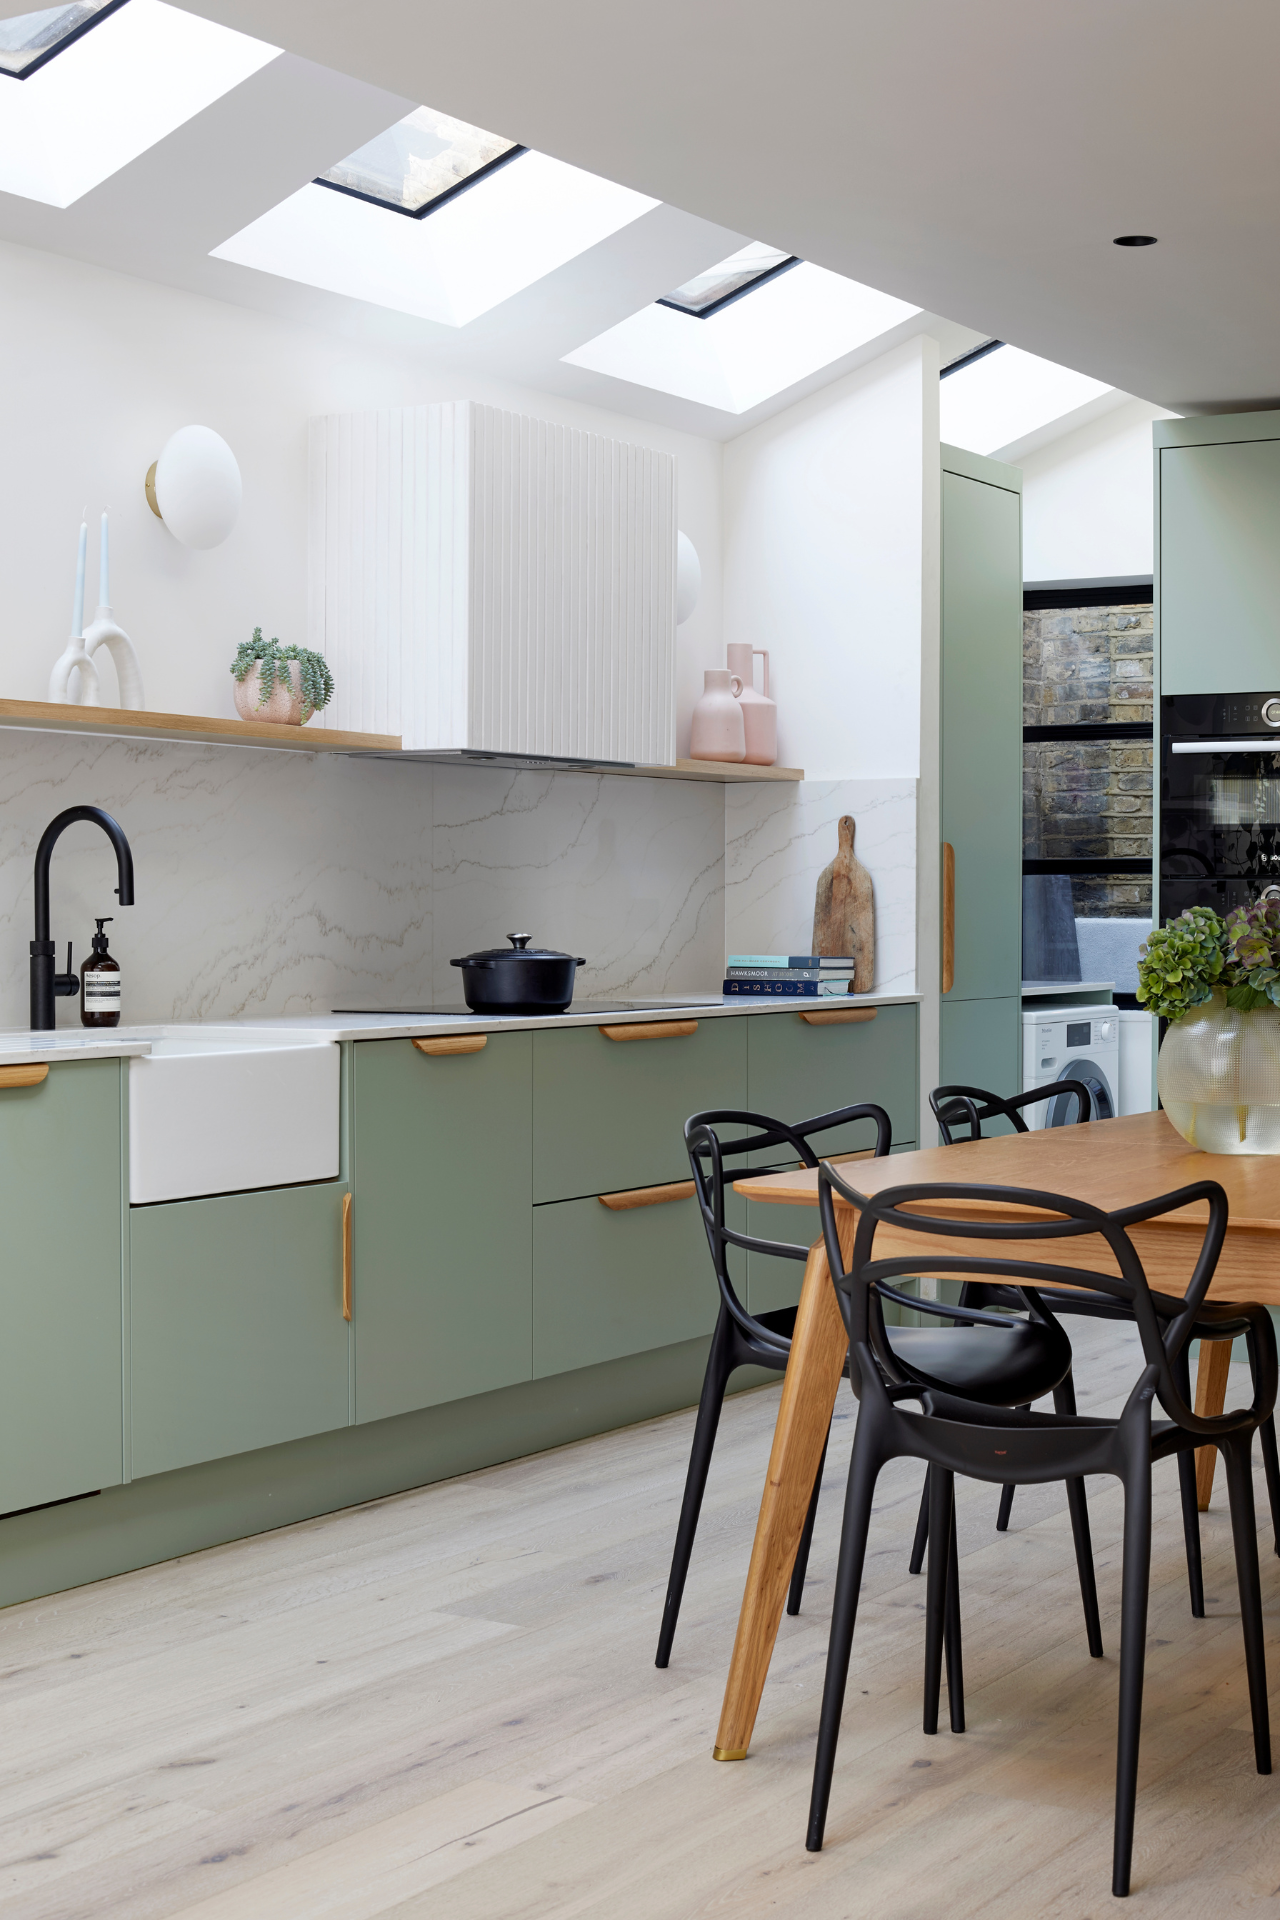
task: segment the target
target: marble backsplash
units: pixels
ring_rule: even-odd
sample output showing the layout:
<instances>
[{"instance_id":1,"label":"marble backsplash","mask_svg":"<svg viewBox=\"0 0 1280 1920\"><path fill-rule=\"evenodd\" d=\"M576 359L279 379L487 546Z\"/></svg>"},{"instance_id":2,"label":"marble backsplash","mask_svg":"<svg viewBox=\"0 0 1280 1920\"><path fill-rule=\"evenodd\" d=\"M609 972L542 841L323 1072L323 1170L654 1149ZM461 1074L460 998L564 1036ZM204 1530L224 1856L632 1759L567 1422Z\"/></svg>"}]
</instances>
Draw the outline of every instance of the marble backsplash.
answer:
<instances>
[{"instance_id":1,"label":"marble backsplash","mask_svg":"<svg viewBox=\"0 0 1280 1920\"><path fill-rule=\"evenodd\" d=\"M121 821L135 855L136 905L123 911L114 903L115 857L98 829L77 823L60 838L52 866L51 925L63 967L70 937L78 971L97 915L114 913L110 948L123 967L125 1021L203 1020L312 1012L343 1004L461 1004L460 980L449 959L525 930L538 942L588 956L582 990L593 997L695 993L717 985L723 958L723 802L719 786L566 773L547 774L5 731L0 737L0 1026L26 1026L34 850L48 820L71 804L98 804ZM78 1025L78 1002L63 1000L57 1008L59 1026Z\"/></svg>"},{"instance_id":2,"label":"marble backsplash","mask_svg":"<svg viewBox=\"0 0 1280 1920\"><path fill-rule=\"evenodd\" d=\"M725 951L743 953L807 953L811 946L816 885L822 870L838 852L838 820L846 813L855 817L855 854L871 875L876 911L875 989L885 992L916 990L916 781L875 779L730 786L725 790Z\"/></svg>"},{"instance_id":3,"label":"marble backsplash","mask_svg":"<svg viewBox=\"0 0 1280 1920\"><path fill-rule=\"evenodd\" d=\"M797 950L808 945L816 875L835 850L838 814L852 810L858 822L857 852L872 872L877 902L877 987L910 991L914 984L914 782L850 782L726 788L717 784L394 762L5 730L0 736L0 1026L27 1026L34 846L51 817L69 805L98 804L121 821L135 854L136 906L116 905L114 856L98 829L77 823L60 838L51 869L51 927L63 967L70 938L78 971L98 914L113 914L110 948L123 967L125 1021L207 1020L317 1012L339 1005L461 1004L460 979L449 960L522 930L547 945L586 956L580 991L591 999L717 991L726 950ZM78 1002L58 1002L58 1025L78 1025Z\"/></svg>"}]
</instances>

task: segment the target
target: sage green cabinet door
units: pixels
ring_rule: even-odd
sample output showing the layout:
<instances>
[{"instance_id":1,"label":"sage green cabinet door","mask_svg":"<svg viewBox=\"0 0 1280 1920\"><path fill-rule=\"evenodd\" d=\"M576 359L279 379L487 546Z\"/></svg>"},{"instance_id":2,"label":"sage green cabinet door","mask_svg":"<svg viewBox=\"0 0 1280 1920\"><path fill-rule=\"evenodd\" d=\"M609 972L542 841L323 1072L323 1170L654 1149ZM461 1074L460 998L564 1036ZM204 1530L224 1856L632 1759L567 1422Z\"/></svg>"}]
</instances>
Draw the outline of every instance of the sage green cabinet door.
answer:
<instances>
[{"instance_id":1,"label":"sage green cabinet door","mask_svg":"<svg viewBox=\"0 0 1280 1920\"><path fill-rule=\"evenodd\" d=\"M917 1138L918 1077L916 1008L914 1004L878 1008L872 1020L846 1025L810 1025L795 1011L747 1016L741 1023L747 1030L747 1103L750 1109L788 1122L807 1119L843 1106L867 1102L883 1106L890 1116L895 1140ZM821 1151L829 1153L853 1151L874 1146L875 1128L869 1120L821 1137ZM781 1150L771 1157L783 1161L795 1156Z\"/></svg>"},{"instance_id":2,"label":"sage green cabinet door","mask_svg":"<svg viewBox=\"0 0 1280 1920\"><path fill-rule=\"evenodd\" d=\"M342 1204L344 1185L328 1183L131 1208L131 1376L133 1471L136 1478L283 1442L349 1424L349 1329L342 1315Z\"/></svg>"},{"instance_id":3,"label":"sage green cabinet door","mask_svg":"<svg viewBox=\"0 0 1280 1920\"><path fill-rule=\"evenodd\" d=\"M121 1284L122 1192L119 1061L55 1063L39 1087L0 1089L0 1213L5 1238L0 1269L0 1513L21 1509L120 1484L122 1477L122 1327Z\"/></svg>"},{"instance_id":4,"label":"sage green cabinet door","mask_svg":"<svg viewBox=\"0 0 1280 1920\"><path fill-rule=\"evenodd\" d=\"M534 1208L534 1373L539 1378L711 1334L720 1301L705 1234L695 1199L687 1198L624 1211L611 1211L596 1197Z\"/></svg>"},{"instance_id":5,"label":"sage green cabinet door","mask_svg":"<svg viewBox=\"0 0 1280 1920\"><path fill-rule=\"evenodd\" d=\"M1160 448L1159 534L1161 691L1168 694L1272 690L1280 675L1280 439L1217 445Z\"/></svg>"},{"instance_id":6,"label":"sage green cabinet door","mask_svg":"<svg viewBox=\"0 0 1280 1920\"><path fill-rule=\"evenodd\" d=\"M941 1004L940 1039L941 1084L974 1086L1006 1096L1021 1090L1021 998L982 1000L954 1003L944 998ZM923 1145L937 1145L937 1127L930 1112ZM1013 1130L1004 1122L986 1129L998 1132Z\"/></svg>"},{"instance_id":7,"label":"sage green cabinet door","mask_svg":"<svg viewBox=\"0 0 1280 1920\"><path fill-rule=\"evenodd\" d=\"M943 841L953 845L955 857L955 974L949 999L1000 998L1019 995L1021 982L1022 606L1020 494L946 470L942 476L941 809Z\"/></svg>"},{"instance_id":8,"label":"sage green cabinet door","mask_svg":"<svg viewBox=\"0 0 1280 1920\"><path fill-rule=\"evenodd\" d=\"M363 1423L528 1380L532 1374L532 1235L531 1034L490 1034L482 1052L453 1056L425 1056L408 1040L359 1042L354 1048L353 1257L356 1420Z\"/></svg>"},{"instance_id":9,"label":"sage green cabinet door","mask_svg":"<svg viewBox=\"0 0 1280 1920\"><path fill-rule=\"evenodd\" d=\"M746 1017L719 1017L697 1021L695 1033L676 1037L611 1041L600 1029L542 1030L533 1034L534 1114L534 1199L539 1202L561 1200L688 1178L688 1161L683 1139L684 1121L697 1110L744 1107L746 1091Z\"/></svg>"}]
</instances>

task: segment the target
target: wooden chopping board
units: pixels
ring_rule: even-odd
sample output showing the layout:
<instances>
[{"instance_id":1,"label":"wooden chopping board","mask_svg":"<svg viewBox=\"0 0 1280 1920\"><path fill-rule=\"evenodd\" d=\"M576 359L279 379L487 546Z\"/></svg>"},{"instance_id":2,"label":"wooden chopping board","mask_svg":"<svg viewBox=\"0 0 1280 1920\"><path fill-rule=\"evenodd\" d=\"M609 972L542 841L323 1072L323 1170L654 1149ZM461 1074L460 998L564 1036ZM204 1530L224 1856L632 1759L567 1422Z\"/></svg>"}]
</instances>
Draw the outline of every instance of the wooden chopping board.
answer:
<instances>
[{"instance_id":1,"label":"wooden chopping board","mask_svg":"<svg viewBox=\"0 0 1280 1920\"><path fill-rule=\"evenodd\" d=\"M852 816L845 815L838 822L839 848L834 859L822 872L817 883L811 952L819 956L852 956L854 963L853 993L871 992L874 983L875 917L872 878L854 855L855 822Z\"/></svg>"}]
</instances>

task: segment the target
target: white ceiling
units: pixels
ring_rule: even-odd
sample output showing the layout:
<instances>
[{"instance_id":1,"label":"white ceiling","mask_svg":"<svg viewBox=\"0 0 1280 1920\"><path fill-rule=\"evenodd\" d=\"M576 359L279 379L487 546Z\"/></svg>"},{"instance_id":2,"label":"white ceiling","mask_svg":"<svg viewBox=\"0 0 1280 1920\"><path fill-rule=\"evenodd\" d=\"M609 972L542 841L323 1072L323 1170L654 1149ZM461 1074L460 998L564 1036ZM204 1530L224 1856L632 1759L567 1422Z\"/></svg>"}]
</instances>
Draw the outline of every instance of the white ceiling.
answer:
<instances>
[{"instance_id":1,"label":"white ceiling","mask_svg":"<svg viewBox=\"0 0 1280 1920\"><path fill-rule=\"evenodd\" d=\"M1180 412L1280 404L1280 248L1276 248L1280 152L1274 76L1280 68L1280 9L1264 0L1073 0L1069 6L1022 0L704 0L601 6L598 0L490 0L483 6L413 0L195 0L198 10L329 66L411 95L753 238L760 239ZM1114 235L1155 233L1156 248L1115 249Z\"/></svg>"}]
</instances>

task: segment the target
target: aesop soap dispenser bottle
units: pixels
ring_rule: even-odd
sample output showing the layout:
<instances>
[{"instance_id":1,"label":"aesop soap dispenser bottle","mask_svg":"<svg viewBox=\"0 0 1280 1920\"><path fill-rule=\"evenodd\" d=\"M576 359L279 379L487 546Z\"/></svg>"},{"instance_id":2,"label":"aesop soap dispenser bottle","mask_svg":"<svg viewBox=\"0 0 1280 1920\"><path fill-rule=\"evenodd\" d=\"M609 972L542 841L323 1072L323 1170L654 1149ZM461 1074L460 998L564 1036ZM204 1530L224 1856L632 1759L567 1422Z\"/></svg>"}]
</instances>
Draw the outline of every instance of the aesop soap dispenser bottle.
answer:
<instances>
[{"instance_id":1,"label":"aesop soap dispenser bottle","mask_svg":"<svg viewBox=\"0 0 1280 1920\"><path fill-rule=\"evenodd\" d=\"M121 968L108 951L108 940L103 930L111 916L96 919L96 932L92 940L92 951L81 966L81 1021L86 1028L117 1027L121 1016Z\"/></svg>"}]
</instances>

